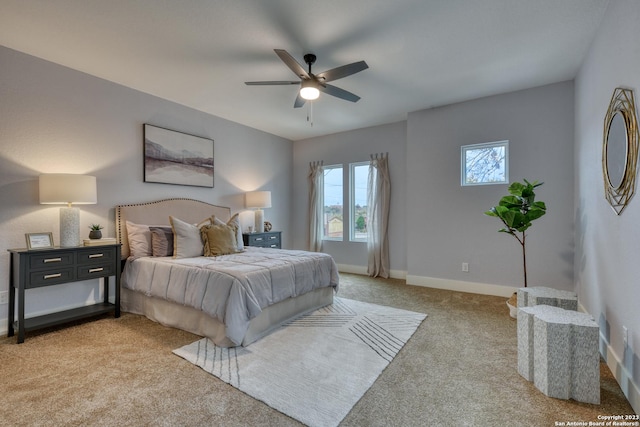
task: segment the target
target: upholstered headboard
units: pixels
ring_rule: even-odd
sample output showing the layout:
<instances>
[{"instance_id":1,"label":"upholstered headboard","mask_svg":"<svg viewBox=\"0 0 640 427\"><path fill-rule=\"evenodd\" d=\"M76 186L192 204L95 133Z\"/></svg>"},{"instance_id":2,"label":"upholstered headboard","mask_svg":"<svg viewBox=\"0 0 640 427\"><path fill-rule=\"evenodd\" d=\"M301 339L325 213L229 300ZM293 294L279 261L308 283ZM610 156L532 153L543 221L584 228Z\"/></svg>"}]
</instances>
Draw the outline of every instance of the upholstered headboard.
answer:
<instances>
[{"instance_id":1,"label":"upholstered headboard","mask_svg":"<svg viewBox=\"0 0 640 427\"><path fill-rule=\"evenodd\" d=\"M122 244L121 254L123 259L128 258L130 254L126 226L126 220L138 224L157 225L170 225L169 216L173 216L187 222L194 223L198 223L205 219L214 215L222 220L227 221L231 215L231 211L229 207L223 207L196 200L183 198L174 198L145 203L124 205L120 205L116 206L115 216L116 224L116 237L118 242Z\"/></svg>"}]
</instances>

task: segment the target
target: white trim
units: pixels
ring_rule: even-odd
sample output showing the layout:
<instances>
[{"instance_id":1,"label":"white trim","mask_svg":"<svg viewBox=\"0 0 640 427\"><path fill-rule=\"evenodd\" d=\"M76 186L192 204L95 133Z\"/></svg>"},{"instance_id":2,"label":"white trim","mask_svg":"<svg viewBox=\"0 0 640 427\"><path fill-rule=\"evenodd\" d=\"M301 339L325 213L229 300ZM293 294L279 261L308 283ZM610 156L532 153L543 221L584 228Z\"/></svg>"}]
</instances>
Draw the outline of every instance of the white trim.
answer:
<instances>
[{"instance_id":1,"label":"white trim","mask_svg":"<svg viewBox=\"0 0 640 427\"><path fill-rule=\"evenodd\" d=\"M363 275L367 276L368 275L366 266L349 265L341 264L337 264L339 272L356 274ZM390 278L405 280L406 278L406 271L402 270L390 270Z\"/></svg>"},{"instance_id":2,"label":"white trim","mask_svg":"<svg viewBox=\"0 0 640 427\"><path fill-rule=\"evenodd\" d=\"M634 382L633 376L625 366L611 346L607 342L601 330L600 335L600 352L606 363L620 386L620 387L636 414L640 413L640 385ZM629 347L626 351L633 353Z\"/></svg>"},{"instance_id":3,"label":"white trim","mask_svg":"<svg viewBox=\"0 0 640 427\"><path fill-rule=\"evenodd\" d=\"M462 281L446 279L411 275L407 275L406 278L407 284L448 290L478 294L509 297L519 289L517 287L503 286L483 283Z\"/></svg>"}]
</instances>

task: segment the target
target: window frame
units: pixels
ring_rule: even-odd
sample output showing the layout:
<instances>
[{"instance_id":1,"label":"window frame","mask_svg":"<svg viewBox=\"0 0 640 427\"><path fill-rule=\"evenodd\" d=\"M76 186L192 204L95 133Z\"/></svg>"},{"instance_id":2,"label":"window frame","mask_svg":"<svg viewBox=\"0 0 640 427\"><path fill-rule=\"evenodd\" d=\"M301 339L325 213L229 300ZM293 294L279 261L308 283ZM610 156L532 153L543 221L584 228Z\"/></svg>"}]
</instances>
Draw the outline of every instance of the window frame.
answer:
<instances>
[{"instance_id":1,"label":"window frame","mask_svg":"<svg viewBox=\"0 0 640 427\"><path fill-rule=\"evenodd\" d=\"M323 184L322 193L323 197L322 210L323 219L322 230L322 241L344 241L344 212L345 207L344 204L344 169L345 169L343 164L334 164L332 165L327 165L323 166ZM324 179L326 171L330 169L340 169L342 178L342 190L341 194L342 198L343 216L342 233L342 237L331 237L325 234L325 217L324 219L325 211L325 181Z\"/></svg>"},{"instance_id":2,"label":"window frame","mask_svg":"<svg viewBox=\"0 0 640 427\"><path fill-rule=\"evenodd\" d=\"M509 184L509 140L501 140L503 141L498 141L465 145L461 146L461 170L460 172L461 186L466 187L489 185L500 185ZM504 164L504 173L505 181L486 182L479 182L475 183L471 182L467 182L466 155L467 151L490 148L494 148L496 147L501 147L505 149Z\"/></svg>"},{"instance_id":3,"label":"window frame","mask_svg":"<svg viewBox=\"0 0 640 427\"><path fill-rule=\"evenodd\" d=\"M366 243L368 241L368 237L360 238L356 238L355 235L356 218L355 217L355 168L361 166L367 166L367 174L368 172L368 168L370 165L370 161L364 161L360 162L349 163L349 212L349 241L354 242L362 242ZM365 191L365 198L366 196L366 189ZM368 182L368 176L367 179Z\"/></svg>"}]
</instances>

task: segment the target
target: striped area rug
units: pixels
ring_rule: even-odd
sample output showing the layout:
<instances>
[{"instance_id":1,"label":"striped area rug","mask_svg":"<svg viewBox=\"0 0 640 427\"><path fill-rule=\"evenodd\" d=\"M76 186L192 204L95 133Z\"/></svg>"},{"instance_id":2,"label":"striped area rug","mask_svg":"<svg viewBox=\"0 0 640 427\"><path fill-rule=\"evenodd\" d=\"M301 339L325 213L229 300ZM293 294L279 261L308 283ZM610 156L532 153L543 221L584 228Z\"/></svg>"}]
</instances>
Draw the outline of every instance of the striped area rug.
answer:
<instances>
[{"instance_id":1,"label":"striped area rug","mask_svg":"<svg viewBox=\"0 0 640 427\"><path fill-rule=\"evenodd\" d=\"M336 297L333 304L293 320L264 338L247 347L221 348L205 338L173 351L177 355L277 410L309 426L337 426L369 388L413 334L427 315Z\"/></svg>"}]
</instances>

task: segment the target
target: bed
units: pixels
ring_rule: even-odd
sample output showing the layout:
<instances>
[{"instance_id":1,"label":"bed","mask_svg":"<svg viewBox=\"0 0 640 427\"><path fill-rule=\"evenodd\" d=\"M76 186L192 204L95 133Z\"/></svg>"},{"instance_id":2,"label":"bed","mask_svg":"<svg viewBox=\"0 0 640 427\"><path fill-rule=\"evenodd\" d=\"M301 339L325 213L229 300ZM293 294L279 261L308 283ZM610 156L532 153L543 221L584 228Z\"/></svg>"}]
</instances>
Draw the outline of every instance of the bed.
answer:
<instances>
[{"instance_id":1,"label":"bed","mask_svg":"<svg viewBox=\"0 0 640 427\"><path fill-rule=\"evenodd\" d=\"M190 199L167 199L152 202L116 206L116 237L122 248L121 252L124 265L121 283L121 307L123 311L143 315L154 321L212 339L219 346L227 347L251 344L292 318L332 303L334 294L338 288L339 277L334 260L328 254L312 252L250 247L241 248L241 252L213 257L140 256L138 235L132 234L139 225L156 231L170 227L170 216L187 224L202 224L203 219L214 217L221 222L232 220L230 208Z\"/></svg>"}]
</instances>

